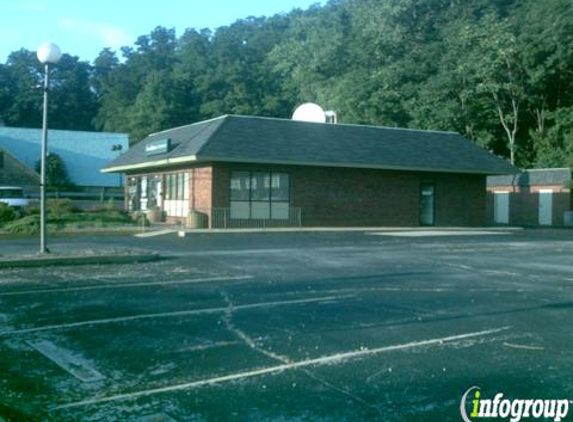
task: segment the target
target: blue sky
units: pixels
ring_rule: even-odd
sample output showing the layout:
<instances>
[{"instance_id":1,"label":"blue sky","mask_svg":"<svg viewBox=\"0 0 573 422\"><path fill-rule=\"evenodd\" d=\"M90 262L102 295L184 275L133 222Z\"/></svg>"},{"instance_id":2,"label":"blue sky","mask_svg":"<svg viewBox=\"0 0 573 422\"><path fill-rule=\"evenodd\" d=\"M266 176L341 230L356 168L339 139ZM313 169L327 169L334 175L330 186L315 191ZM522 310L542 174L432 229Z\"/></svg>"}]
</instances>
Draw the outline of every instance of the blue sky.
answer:
<instances>
[{"instance_id":1,"label":"blue sky","mask_svg":"<svg viewBox=\"0 0 573 422\"><path fill-rule=\"evenodd\" d=\"M178 36L187 28L215 28L229 24L238 19L250 16L269 16L277 13L288 12L294 8L306 8L315 3L325 4L322 0L152 0L10 0L2 2L2 11L0 15L0 63L5 63L10 52L23 48L35 51L42 42L51 41L59 45L62 52L78 56L83 60L92 61L105 46L114 49L127 45L132 45L138 36L148 34L155 26L175 27Z\"/></svg>"}]
</instances>

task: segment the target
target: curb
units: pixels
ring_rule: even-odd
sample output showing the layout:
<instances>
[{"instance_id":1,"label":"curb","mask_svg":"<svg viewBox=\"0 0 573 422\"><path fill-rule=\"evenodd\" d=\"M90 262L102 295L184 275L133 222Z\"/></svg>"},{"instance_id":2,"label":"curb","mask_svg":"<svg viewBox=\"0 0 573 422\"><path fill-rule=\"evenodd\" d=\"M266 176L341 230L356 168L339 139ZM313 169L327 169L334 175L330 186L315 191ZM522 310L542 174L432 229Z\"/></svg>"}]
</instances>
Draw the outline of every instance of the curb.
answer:
<instances>
[{"instance_id":1,"label":"curb","mask_svg":"<svg viewBox=\"0 0 573 422\"><path fill-rule=\"evenodd\" d=\"M416 226L414 227L308 227L274 228L238 228L216 229L186 229L177 231L178 237L184 237L195 234L218 234L222 233L226 234L247 233L316 233L330 232L334 233L343 232L390 232L413 231L441 231L445 230L454 232L471 230L474 231L520 231L525 230L521 227L514 226L504 227L497 226L489 227L458 227L440 226L422 227Z\"/></svg>"},{"instance_id":2,"label":"curb","mask_svg":"<svg viewBox=\"0 0 573 422\"><path fill-rule=\"evenodd\" d=\"M133 254L114 254L92 255L83 256L81 255L72 255L48 256L44 257L40 256L12 257L0 257L0 268L14 268L31 267L58 266L112 264L123 264L155 261L162 257L157 253L135 253Z\"/></svg>"}]
</instances>

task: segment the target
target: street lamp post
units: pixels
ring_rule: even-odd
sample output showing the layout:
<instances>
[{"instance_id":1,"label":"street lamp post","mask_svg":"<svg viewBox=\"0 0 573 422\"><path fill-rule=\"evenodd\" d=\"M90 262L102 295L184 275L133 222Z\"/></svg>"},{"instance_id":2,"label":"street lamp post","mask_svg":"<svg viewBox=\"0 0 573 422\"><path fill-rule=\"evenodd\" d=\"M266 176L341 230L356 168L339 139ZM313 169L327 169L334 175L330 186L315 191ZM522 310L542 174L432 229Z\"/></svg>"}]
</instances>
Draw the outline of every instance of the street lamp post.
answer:
<instances>
[{"instance_id":1,"label":"street lamp post","mask_svg":"<svg viewBox=\"0 0 573 422\"><path fill-rule=\"evenodd\" d=\"M48 121L48 107L49 77L50 65L54 65L61 59L61 52L58 46L52 43L45 42L38 48L37 53L38 60L45 66L44 84L43 105L43 119L42 132L40 184L40 254L44 254L49 252L47 247L46 208L46 165L48 137L47 127Z\"/></svg>"}]
</instances>

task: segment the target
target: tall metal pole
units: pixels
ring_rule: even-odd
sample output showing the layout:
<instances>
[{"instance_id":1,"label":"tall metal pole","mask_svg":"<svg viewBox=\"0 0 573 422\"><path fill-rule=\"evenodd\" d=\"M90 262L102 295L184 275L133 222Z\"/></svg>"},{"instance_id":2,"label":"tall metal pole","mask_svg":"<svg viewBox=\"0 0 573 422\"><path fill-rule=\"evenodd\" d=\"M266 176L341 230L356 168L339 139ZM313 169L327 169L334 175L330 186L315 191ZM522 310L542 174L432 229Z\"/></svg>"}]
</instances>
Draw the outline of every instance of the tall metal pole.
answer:
<instances>
[{"instance_id":1,"label":"tall metal pole","mask_svg":"<svg viewBox=\"0 0 573 422\"><path fill-rule=\"evenodd\" d=\"M47 225L46 216L47 212L46 205L46 163L48 147L48 135L47 131L48 123L48 103L49 81L49 65L47 62L45 65L44 92L43 101L43 122L42 133L41 156L40 192L40 254L50 253L47 247Z\"/></svg>"}]
</instances>

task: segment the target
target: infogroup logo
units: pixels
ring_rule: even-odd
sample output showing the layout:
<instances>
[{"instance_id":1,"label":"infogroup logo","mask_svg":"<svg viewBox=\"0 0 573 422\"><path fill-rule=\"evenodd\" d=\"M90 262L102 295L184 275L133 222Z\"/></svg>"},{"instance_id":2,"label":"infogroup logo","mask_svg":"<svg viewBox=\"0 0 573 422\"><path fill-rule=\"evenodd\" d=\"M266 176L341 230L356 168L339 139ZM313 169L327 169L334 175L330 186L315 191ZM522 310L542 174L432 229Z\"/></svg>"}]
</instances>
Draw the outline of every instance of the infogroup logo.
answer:
<instances>
[{"instance_id":1,"label":"infogroup logo","mask_svg":"<svg viewBox=\"0 0 573 422\"><path fill-rule=\"evenodd\" d=\"M492 399L488 399L482 398L482 393L480 387L474 386L466 391L462 397L460 405L460 412L464 422L474 422L481 418L494 418L509 419L510 422L518 422L525 418L542 419L547 419L551 418L556 422L560 421L567 416L571 401L567 399L553 399L549 400L537 399L510 399L504 398L504 393L496 393ZM469 403L467 399L471 399Z\"/></svg>"}]
</instances>

